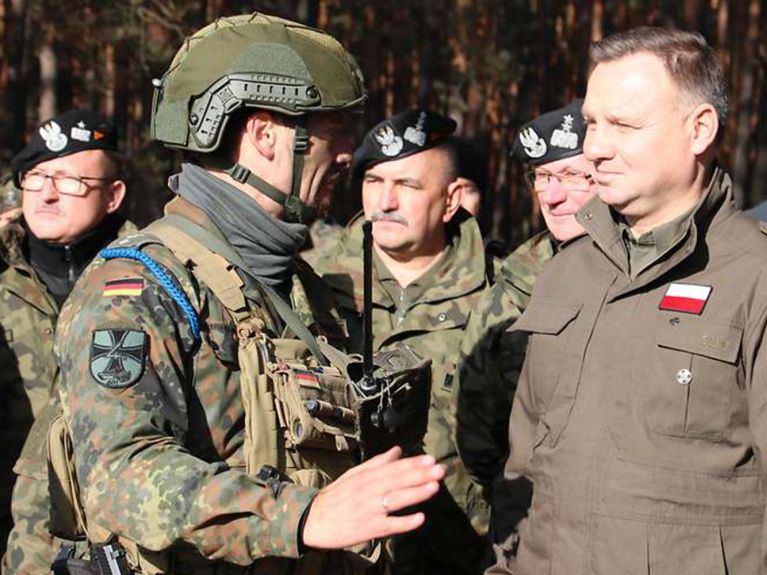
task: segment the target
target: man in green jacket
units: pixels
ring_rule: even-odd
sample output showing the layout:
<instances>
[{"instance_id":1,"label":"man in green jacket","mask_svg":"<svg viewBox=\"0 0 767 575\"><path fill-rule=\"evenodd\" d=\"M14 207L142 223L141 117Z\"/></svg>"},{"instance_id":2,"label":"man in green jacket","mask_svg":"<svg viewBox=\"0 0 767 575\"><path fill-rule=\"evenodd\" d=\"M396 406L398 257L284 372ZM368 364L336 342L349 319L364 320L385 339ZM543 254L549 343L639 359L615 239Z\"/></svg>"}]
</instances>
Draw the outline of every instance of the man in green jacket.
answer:
<instances>
[{"instance_id":1,"label":"man in green jacket","mask_svg":"<svg viewBox=\"0 0 767 575\"><path fill-rule=\"evenodd\" d=\"M454 120L421 108L390 117L370 130L353 156L352 176L361 181L364 217L373 221L373 349L384 350L407 344L423 357L432 359L431 403L423 449L448 467L441 496L426 505L427 525L414 536L401 537L394 546L394 573L472 573L481 569L488 513L477 486L470 480L457 455L455 444L455 372L461 335L480 296L489 288L496 262L485 257L482 238L476 220L459 207L463 183L458 181L456 150L450 138L456 126ZM349 321L352 340L362 347L359 326L362 309L362 215L350 223L336 250L328 252L316 267L334 291L341 311Z\"/></svg>"},{"instance_id":2,"label":"man in green jacket","mask_svg":"<svg viewBox=\"0 0 767 575\"><path fill-rule=\"evenodd\" d=\"M574 214L592 198L596 191L590 176L592 165L583 155L582 148L586 127L581 114L582 99L577 99L566 106L546 113L523 125L515 139L512 154L529 166L527 181L538 202L547 229L524 243L504 260L497 282L482 298L471 317L463 340L459 370L459 389L457 443L462 460L473 478L482 485L492 504L492 536L495 542L503 541L513 527L514 519L501 508L508 498L528 492L524 485L511 486L500 477L508 454L508 423L512 400L525 351L525 339L512 332L512 326L525 309L538 276L547 262L555 255L558 245L585 233Z\"/></svg>"},{"instance_id":3,"label":"man in green jacket","mask_svg":"<svg viewBox=\"0 0 767 575\"><path fill-rule=\"evenodd\" d=\"M507 479L526 478L533 483L532 503L516 544L499 561L494 572L522 574L671 573L764 573L767 563L765 548L765 467L762 455L767 448L767 352L764 335L767 324L767 238L761 226L734 206L732 181L714 160L727 116L727 89L721 62L700 34L660 28L638 28L610 36L591 46L592 69L582 111L588 127L583 153L593 164L597 196L576 214L588 234L568 242L542 272L525 312L513 328L529 334L529 343L510 416Z\"/></svg>"},{"instance_id":4,"label":"man in green jacket","mask_svg":"<svg viewBox=\"0 0 767 575\"><path fill-rule=\"evenodd\" d=\"M118 152L116 130L108 119L91 110L71 110L40 124L26 148L12 160L13 181L23 191L22 209L0 227L0 319L5 340L0 347L0 386L3 390L2 415L2 499L3 531L0 535L4 549L11 526L11 490L14 484L13 466L18 474L13 502L15 526L4 563L5 570L23 572L38 552L35 533L42 533L43 540L41 553L51 554L50 538L47 534L47 508L36 510L34 501L38 488L34 479L47 473L45 462L28 458L18 459L33 422L55 397L54 386L58 370L53 353L53 336L61 307L81 273L100 250L122 234L134 231L135 227L116 213L127 191L121 175L123 161Z\"/></svg>"}]
</instances>

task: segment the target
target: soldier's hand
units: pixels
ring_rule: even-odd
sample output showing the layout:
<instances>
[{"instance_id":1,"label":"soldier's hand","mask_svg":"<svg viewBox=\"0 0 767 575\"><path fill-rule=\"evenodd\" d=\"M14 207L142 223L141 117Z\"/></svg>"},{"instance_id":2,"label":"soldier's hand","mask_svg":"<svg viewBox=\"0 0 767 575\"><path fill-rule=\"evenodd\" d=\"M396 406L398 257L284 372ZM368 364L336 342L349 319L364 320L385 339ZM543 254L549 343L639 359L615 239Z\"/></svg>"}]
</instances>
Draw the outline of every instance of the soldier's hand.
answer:
<instances>
[{"instance_id":1,"label":"soldier's hand","mask_svg":"<svg viewBox=\"0 0 767 575\"><path fill-rule=\"evenodd\" d=\"M401 459L402 451L398 446L353 468L318 493L311 506L304 525L303 541L306 546L317 549L339 549L380 538L413 530L424 522L424 514L420 512L403 516L395 516L390 513L427 500L439 490L439 481L444 477L445 468L437 464L432 456L426 455Z\"/></svg>"}]
</instances>

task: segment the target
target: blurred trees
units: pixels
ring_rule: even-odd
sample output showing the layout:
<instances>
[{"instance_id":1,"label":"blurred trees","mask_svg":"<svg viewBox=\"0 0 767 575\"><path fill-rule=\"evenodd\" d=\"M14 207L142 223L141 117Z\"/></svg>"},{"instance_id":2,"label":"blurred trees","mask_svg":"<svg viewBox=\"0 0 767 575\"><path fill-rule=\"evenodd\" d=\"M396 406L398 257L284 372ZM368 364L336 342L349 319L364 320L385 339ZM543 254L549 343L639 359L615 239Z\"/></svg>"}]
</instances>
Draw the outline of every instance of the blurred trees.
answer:
<instances>
[{"instance_id":1,"label":"blurred trees","mask_svg":"<svg viewBox=\"0 0 767 575\"><path fill-rule=\"evenodd\" d=\"M760 119L766 117L764 89L767 9L760 0L628 0L268 0L248 2L237 0L4 0L0 8L0 164L4 165L24 145L32 128L41 120L73 106L92 107L115 117L131 162L129 214L143 224L158 215L169 196L164 184L176 161L173 155L148 140L153 78L161 75L184 37L217 16L258 10L302 21L330 31L354 53L366 75L371 99L358 133L386 116L414 105L428 106L456 118L461 133L480 142L489 152L489 185L482 220L495 235L515 245L540 227L537 209L522 183L521 166L507 157L517 126L537 114L583 94L588 73L588 44L613 32L646 23L698 30L720 51L731 85L731 112L721 153L722 162L733 172L741 205L752 205L767 197L767 131ZM347 191L338 206L342 217L357 208L359 201Z\"/></svg>"}]
</instances>

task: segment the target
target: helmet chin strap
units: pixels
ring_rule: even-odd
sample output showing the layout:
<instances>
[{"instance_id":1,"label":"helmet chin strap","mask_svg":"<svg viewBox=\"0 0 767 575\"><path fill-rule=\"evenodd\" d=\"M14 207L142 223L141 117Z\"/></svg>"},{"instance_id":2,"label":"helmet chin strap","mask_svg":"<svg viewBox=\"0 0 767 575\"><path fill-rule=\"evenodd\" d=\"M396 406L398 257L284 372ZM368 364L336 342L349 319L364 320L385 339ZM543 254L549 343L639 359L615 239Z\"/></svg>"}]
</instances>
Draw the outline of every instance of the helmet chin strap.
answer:
<instances>
[{"instance_id":1,"label":"helmet chin strap","mask_svg":"<svg viewBox=\"0 0 767 575\"><path fill-rule=\"evenodd\" d=\"M215 155L206 157L206 163L223 171L238 182L249 185L284 207L283 220L292 223L310 224L316 217L316 210L303 202L300 198L300 190L305 156L309 146L309 136L303 118L293 120L295 127L295 135L293 147L293 161L291 189L289 195L253 173L246 167L240 164Z\"/></svg>"}]
</instances>

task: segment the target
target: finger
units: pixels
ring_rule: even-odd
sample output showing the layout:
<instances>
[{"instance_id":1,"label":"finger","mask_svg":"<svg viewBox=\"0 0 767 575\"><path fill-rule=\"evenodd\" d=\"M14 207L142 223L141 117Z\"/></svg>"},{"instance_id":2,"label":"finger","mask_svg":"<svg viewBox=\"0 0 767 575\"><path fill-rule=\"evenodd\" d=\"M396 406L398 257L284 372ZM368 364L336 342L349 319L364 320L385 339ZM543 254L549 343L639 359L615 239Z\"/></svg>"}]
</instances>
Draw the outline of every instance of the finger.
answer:
<instances>
[{"instance_id":1,"label":"finger","mask_svg":"<svg viewBox=\"0 0 767 575\"><path fill-rule=\"evenodd\" d=\"M436 494L439 490L439 484L436 480L419 486L406 488L388 492L383 496L382 503L385 502L387 508L382 511L390 513L398 511L409 506L415 505L427 500Z\"/></svg>"},{"instance_id":2,"label":"finger","mask_svg":"<svg viewBox=\"0 0 767 575\"><path fill-rule=\"evenodd\" d=\"M395 446L387 451L372 458L346 471L337 481L341 481L357 475L362 472L380 467L394 462L401 458L402 454L401 447Z\"/></svg>"},{"instance_id":3,"label":"finger","mask_svg":"<svg viewBox=\"0 0 767 575\"><path fill-rule=\"evenodd\" d=\"M376 534L370 539L378 539L411 531L423 525L425 518L425 513L418 512L413 514L401 516L391 516L387 517L380 527L376 529Z\"/></svg>"},{"instance_id":4,"label":"finger","mask_svg":"<svg viewBox=\"0 0 767 575\"><path fill-rule=\"evenodd\" d=\"M394 446L388 450L367 460L356 467L356 469L369 469L377 467L384 464L393 462L400 459L402 456L402 448L398 446Z\"/></svg>"},{"instance_id":5,"label":"finger","mask_svg":"<svg viewBox=\"0 0 767 575\"><path fill-rule=\"evenodd\" d=\"M432 456L419 456L412 458L397 461L357 475L353 480L360 485L360 489L369 490L380 495L389 491L404 488L411 487L436 480L441 480L445 474L445 466L437 465Z\"/></svg>"}]
</instances>

